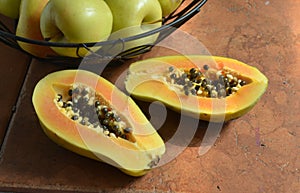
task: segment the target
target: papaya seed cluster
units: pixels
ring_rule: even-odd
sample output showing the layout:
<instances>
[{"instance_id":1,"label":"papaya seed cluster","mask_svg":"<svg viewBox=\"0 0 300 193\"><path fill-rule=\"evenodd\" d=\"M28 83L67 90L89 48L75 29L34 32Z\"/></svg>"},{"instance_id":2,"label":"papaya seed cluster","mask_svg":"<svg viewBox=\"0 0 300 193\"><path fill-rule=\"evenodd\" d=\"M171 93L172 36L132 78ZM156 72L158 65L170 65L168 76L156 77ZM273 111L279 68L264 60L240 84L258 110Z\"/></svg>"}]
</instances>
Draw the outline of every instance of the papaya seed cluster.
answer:
<instances>
[{"instance_id":1,"label":"papaya seed cluster","mask_svg":"<svg viewBox=\"0 0 300 193\"><path fill-rule=\"evenodd\" d=\"M114 109L108 105L104 101L100 99L101 97L95 95L95 91L88 87L80 85L73 85L68 91L68 97L64 101L63 95L58 93L54 101L58 106L64 114L74 121L80 123L80 124L96 130L101 131L107 136L112 137L120 137L124 139L129 140L132 132L132 128L126 126L126 124Z\"/></svg>"},{"instance_id":2,"label":"papaya seed cluster","mask_svg":"<svg viewBox=\"0 0 300 193\"><path fill-rule=\"evenodd\" d=\"M168 81L173 85L181 86L179 87L185 95L189 95L189 94L197 96L213 98L223 98L235 93L243 86L247 84L245 80L243 80L233 73L227 70L218 70L211 68L205 64L202 70L197 68L191 68L187 70L185 69L179 69L172 66L168 67Z\"/></svg>"}]
</instances>

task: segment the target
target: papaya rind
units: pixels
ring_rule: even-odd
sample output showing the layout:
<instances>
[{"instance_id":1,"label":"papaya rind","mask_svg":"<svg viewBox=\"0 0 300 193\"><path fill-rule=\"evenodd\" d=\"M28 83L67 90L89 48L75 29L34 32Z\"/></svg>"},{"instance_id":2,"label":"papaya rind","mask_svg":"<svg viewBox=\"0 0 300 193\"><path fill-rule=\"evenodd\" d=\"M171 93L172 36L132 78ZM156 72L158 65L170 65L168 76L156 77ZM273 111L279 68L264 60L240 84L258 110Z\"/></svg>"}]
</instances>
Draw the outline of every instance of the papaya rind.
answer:
<instances>
[{"instance_id":1,"label":"papaya rind","mask_svg":"<svg viewBox=\"0 0 300 193\"><path fill-rule=\"evenodd\" d=\"M110 164L118 168L127 174L134 176L141 176L151 169L148 164L157 156L160 157L165 151L165 146L163 141L155 130L132 99L123 93L107 80L91 72L80 70L65 70L52 73L43 78L35 87L32 98L33 105L45 134L56 143L69 150L84 156ZM101 133L97 132L71 120L58 110L54 102L56 91L51 85L71 85L76 81L91 86L95 86L95 90L102 93L100 94L109 101L112 102L112 98L117 97L118 100L114 100L115 104L111 104L114 108L126 116L134 128L133 134L136 139L135 144L126 140L117 138L110 138Z\"/></svg>"},{"instance_id":2,"label":"papaya rind","mask_svg":"<svg viewBox=\"0 0 300 193\"><path fill-rule=\"evenodd\" d=\"M256 68L234 59L217 56L189 55L187 56L176 55L178 56L166 56L146 59L132 63L129 68L125 83L126 90L134 97L140 100L151 102L157 100L163 103L171 109L184 114L207 121L216 122L228 121L244 115L252 109L266 90L268 83L268 78ZM183 93L177 92L175 90L171 90L169 86L165 81L153 79L153 74L159 73L171 66L178 68L192 68L206 63L207 61L216 68L226 68L233 71L238 72L245 78L251 80L251 83L244 86L236 93L225 98L221 99L216 99L192 96L192 95L187 96ZM135 76L137 72L142 74Z\"/></svg>"},{"instance_id":3,"label":"papaya rind","mask_svg":"<svg viewBox=\"0 0 300 193\"><path fill-rule=\"evenodd\" d=\"M58 145L73 152L82 156L87 157L91 159L105 163L101 157L83 147L79 146L74 143L64 140L60 137L54 132L46 127L45 126L41 121L40 124L45 134L54 142ZM118 167L116 167L125 173L131 176L137 177L145 175L148 171L151 171L149 169L139 170L129 170L125 169L120 166ZM117 163L110 159L109 163L115 163L112 165L117 166ZM110 158L105 157L105 161L106 160Z\"/></svg>"}]
</instances>

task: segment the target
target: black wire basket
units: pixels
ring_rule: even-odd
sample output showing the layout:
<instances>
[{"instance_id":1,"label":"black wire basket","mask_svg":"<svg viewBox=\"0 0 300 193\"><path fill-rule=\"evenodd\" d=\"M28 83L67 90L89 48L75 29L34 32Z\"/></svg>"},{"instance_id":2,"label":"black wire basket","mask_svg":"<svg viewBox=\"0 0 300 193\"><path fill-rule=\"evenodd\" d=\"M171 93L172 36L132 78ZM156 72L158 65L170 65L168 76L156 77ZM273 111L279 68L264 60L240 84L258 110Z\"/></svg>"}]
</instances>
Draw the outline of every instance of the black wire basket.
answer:
<instances>
[{"instance_id":1,"label":"black wire basket","mask_svg":"<svg viewBox=\"0 0 300 193\"><path fill-rule=\"evenodd\" d=\"M134 57L144 53L148 52L158 43L164 39L181 26L193 17L200 12L201 7L208 1L206 0L183 0L182 4L180 5L178 9L168 16L162 19L162 26L147 32L143 33L133 36L124 38L91 43L56 43L52 42L29 39L18 36L13 32L0 20L0 41L7 45L11 47L19 50L26 53L39 60L50 62L62 65L73 66L78 66L82 61L83 57L78 55L78 50L83 48L87 49L90 53L89 55L84 57L84 61L90 63L100 63L112 61L123 61ZM76 48L77 52L78 58L73 57L59 56L50 56L40 57L34 56L24 51L19 45L17 41L41 46L56 47ZM106 48L104 53L102 48L95 52L91 51L91 47L95 46L95 45L112 49L117 45L123 45L128 42L133 41L147 37L147 36L155 35L156 33L158 36L155 42L150 44L142 45L132 48L125 50L121 50L116 54L111 54Z\"/></svg>"}]
</instances>

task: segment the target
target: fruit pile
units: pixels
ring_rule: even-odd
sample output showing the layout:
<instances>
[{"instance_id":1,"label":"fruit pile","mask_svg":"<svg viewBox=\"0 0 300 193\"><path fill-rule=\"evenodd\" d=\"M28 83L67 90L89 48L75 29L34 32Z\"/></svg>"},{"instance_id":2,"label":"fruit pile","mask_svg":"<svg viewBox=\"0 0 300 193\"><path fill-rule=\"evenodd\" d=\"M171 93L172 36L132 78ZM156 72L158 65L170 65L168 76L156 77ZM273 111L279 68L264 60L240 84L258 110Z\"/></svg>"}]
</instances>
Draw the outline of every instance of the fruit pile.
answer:
<instances>
[{"instance_id":1,"label":"fruit pile","mask_svg":"<svg viewBox=\"0 0 300 193\"><path fill-rule=\"evenodd\" d=\"M183 114L202 120L216 122L228 121L239 117L250 111L267 89L268 79L258 69L236 60L232 59L214 56L167 56L147 59L130 64L124 83L128 96L110 82L94 73L82 70L65 70L52 73L43 78L35 87L32 98L33 105L44 132L56 143L78 154L107 163L120 169L127 174L134 176L140 176L157 166L166 149L163 139L149 121L136 103L132 100L131 96L144 101L160 101L170 108ZM237 88L234 92L226 94L227 90ZM221 95L213 96L212 92L225 93ZM208 94L198 93L200 91Z\"/></svg>"},{"instance_id":2,"label":"fruit pile","mask_svg":"<svg viewBox=\"0 0 300 193\"><path fill-rule=\"evenodd\" d=\"M63 147L81 155L109 164L132 176L140 176L157 166L160 160L166 151L165 142L154 127L131 97L145 101L160 101L169 108L178 112L204 121L219 122L227 121L241 117L252 109L266 90L268 85L268 78L257 69L234 59L212 56L184 56L178 55L153 58L135 62L130 65L126 75L124 84L127 95L107 80L91 72L80 70L65 70L51 73L38 82L32 96L32 102L42 128L47 136ZM82 43L97 42L134 36L161 26L162 19L176 10L183 0L34 0L0 0L0 13L18 20L16 35L22 37L30 39L61 43ZM71 57L85 56L90 52L83 48L77 50L76 48L39 46L22 42L18 42L21 48L29 53L38 57L53 55L59 55ZM128 49L141 45L152 43L156 40L156 36L149 36L145 38L136 40L124 45ZM95 51L101 48L97 45L90 50Z\"/></svg>"},{"instance_id":3,"label":"fruit pile","mask_svg":"<svg viewBox=\"0 0 300 193\"><path fill-rule=\"evenodd\" d=\"M19 20L16 30L16 36L34 40L44 40L57 43L91 43L109 40L129 37L146 32L159 27L162 25L162 18L167 16L177 9L183 0L131 0L125 3L125 0L24 0L0 0L0 14ZM82 57L101 48L99 45L92 48L79 48L81 49L66 47L56 47L40 46L22 42L18 42L21 48L32 55L39 57L58 55L72 57ZM124 50L147 44L152 44L156 39L158 35L153 35L124 44Z\"/></svg>"}]
</instances>

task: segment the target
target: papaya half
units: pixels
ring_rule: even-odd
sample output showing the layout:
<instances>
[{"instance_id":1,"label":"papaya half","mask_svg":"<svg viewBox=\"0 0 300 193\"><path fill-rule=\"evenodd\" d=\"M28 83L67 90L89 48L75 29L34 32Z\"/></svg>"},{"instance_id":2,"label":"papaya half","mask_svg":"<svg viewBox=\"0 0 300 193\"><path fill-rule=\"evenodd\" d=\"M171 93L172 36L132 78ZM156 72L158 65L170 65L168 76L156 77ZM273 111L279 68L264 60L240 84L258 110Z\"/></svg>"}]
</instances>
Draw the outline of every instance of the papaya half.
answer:
<instances>
[{"instance_id":1,"label":"papaya half","mask_svg":"<svg viewBox=\"0 0 300 193\"><path fill-rule=\"evenodd\" d=\"M118 168L127 174L134 176L140 176L156 166L165 151L165 146L163 141L159 135L132 99L121 91L107 80L91 72L80 70L64 70L49 74L38 82L34 90L32 98L33 105L43 130L48 137L61 146L78 154L97 160L104 162Z\"/></svg>"},{"instance_id":2,"label":"papaya half","mask_svg":"<svg viewBox=\"0 0 300 193\"><path fill-rule=\"evenodd\" d=\"M166 56L146 59L132 63L129 67L125 82L125 89L135 98L145 101L159 101L163 103L168 107L174 110L192 117L206 121L219 122L226 121L240 117L251 110L266 90L268 83L268 78L256 68L234 59L216 56L193 55L187 56L175 55L177 56Z\"/></svg>"}]
</instances>

